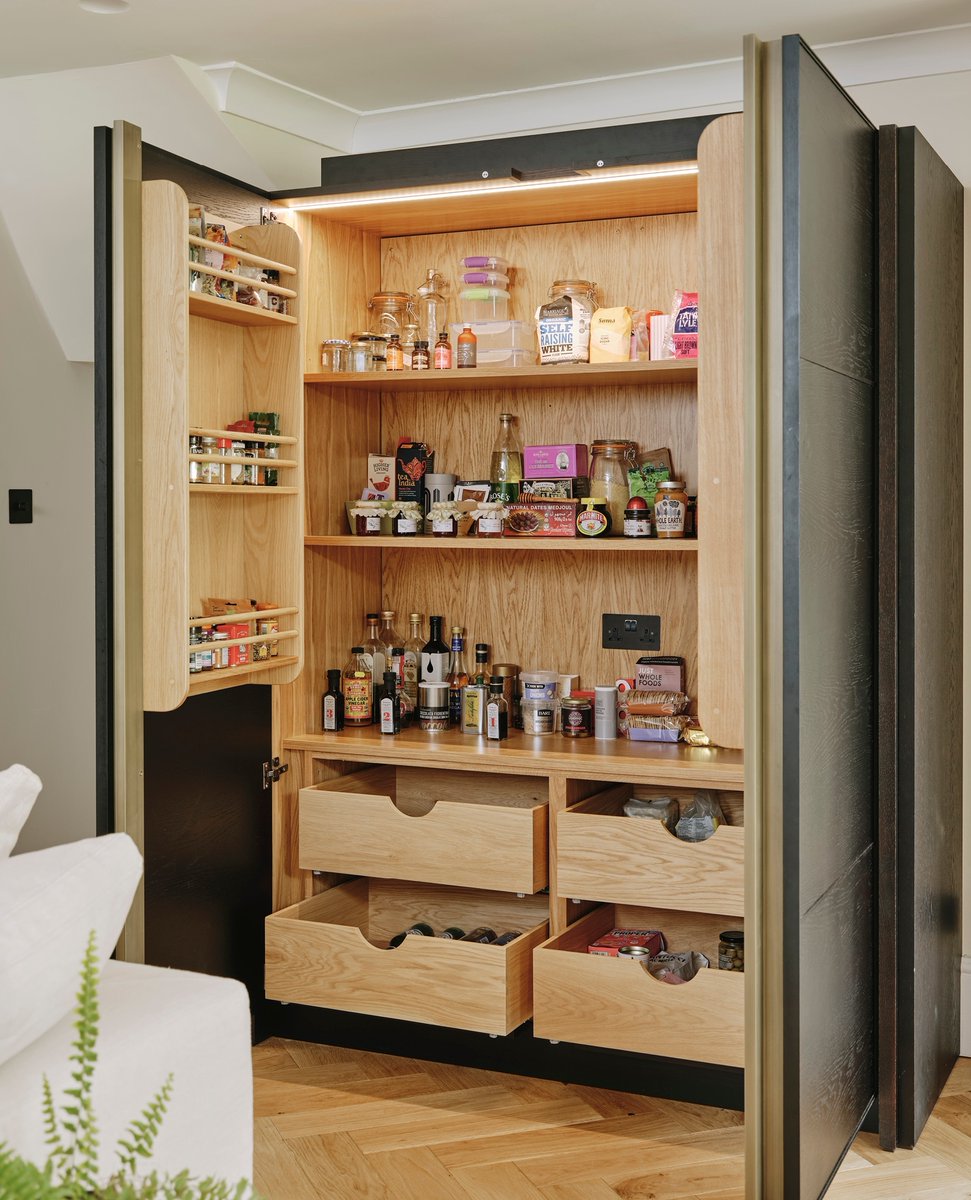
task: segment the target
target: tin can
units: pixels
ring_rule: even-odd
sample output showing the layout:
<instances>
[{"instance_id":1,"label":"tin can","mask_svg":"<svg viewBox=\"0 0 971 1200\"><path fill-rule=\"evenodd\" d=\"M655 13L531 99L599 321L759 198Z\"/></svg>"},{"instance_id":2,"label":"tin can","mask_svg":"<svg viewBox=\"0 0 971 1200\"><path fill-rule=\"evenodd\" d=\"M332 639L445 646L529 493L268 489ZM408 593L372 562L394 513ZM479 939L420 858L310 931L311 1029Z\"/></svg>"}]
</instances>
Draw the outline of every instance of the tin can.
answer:
<instances>
[{"instance_id":1,"label":"tin can","mask_svg":"<svg viewBox=\"0 0 971 1200\"><path fill-rule=\"evenodd\" d=\"M467 734L484 734L486 730L486 708L488 701L488 687L480 684L469 684L462 688L462 731Z\"/></svg>"},{"instance_id":2,"label":"tin can","mask_svg":"<svg viewBox=\"0 0 971 1200\"><path fill-rule=\"evenodd\" d=\"M617 700L618 694L616 686L609 685L595 687L595 738L603 740L610 740L617 738Z\"/></svg>"},{"instance_id":3,"label":"tin can","mask_svg":"<svg viewBox=\"0 0 971 1200\"><path fill-rule=\"evenodd\" d=\"M651 957L651 952L648 947L639 945L632 944L618 947L617 954L618 959L626 959L632 961L644 963L649 961Z\"/></svg>"},{"instance_id":4,"label":"tin can","mask_svg":"<svg viewBox=\"0 0 971 1200\"><path fill-rule=\"evenodd\" d=\"M419 687L419 725L422 730L430 732L447 730L449 726L449 687L447 683L420 682Z\"/></svg>"},{"instance_id":5,"label":"tin can","mask_svg":"<svg viewBox=\"0 0 971 1200\"><path fill-rule=\"evenodd\" d=\"M593 709L588 699L580 697L566 696L561 699L560 706L560 717L561 731L564 737L577 738L590 737L593 733Z\"/></svg>"}]
</instances>

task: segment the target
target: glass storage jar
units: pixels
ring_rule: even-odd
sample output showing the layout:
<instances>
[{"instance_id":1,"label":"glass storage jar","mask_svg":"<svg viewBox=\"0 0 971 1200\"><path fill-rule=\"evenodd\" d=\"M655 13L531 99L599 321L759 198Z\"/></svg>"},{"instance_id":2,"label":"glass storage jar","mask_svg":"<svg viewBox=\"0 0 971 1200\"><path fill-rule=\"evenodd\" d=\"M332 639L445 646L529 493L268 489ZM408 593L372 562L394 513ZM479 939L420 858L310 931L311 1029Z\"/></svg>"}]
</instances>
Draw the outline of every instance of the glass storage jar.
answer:
<instances>
[{"instance_id":1,"label":"glass storage jar","mask_svg":"<svg viewBox=\"0 0 971 1200\"><path fill-rule=\"evenodd\" d=\"M348 362L350 347L349 339L325 339L321 346L321 370L327 372L342 372L349 369Z\"/></svg>"},{"instance_id":2,"label":"glass storage jar","mask_svg":"<svg viewBox=\"0 0 971 1200\"><path fill-rule=\"evenodd\" d=\"M594 309L598 308L597 286L595 282L579 279L564 279L553 282L549 289L549 298L553 300L566 296L579 296L585 298L592 304Z\"/></svg>"},{"instance_id":3,"label":"glass storage jar","mask_svg":"<svg viewBox=\"0 0 971 1200\"><path fill-rule=\"evenodd\" d=\"M602 439L593 442L590 469L591 493L605 497L611 520L611 536L623 535L624 516L630 494L629 490L628 471L635 468L634 445L629 440L613 439Z\"/></svg>"}]
</instances>

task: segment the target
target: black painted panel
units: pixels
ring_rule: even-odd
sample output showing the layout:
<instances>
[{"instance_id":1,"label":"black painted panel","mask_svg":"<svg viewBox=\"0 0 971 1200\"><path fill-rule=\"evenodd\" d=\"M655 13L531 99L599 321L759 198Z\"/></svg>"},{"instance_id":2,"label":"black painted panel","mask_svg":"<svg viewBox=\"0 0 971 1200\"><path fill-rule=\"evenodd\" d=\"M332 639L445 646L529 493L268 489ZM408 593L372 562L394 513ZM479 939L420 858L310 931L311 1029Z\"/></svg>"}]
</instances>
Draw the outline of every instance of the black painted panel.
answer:
<instances>
[{"instance_id":1,"label":"black painted panel","mask_svg":"<svg viewBox=\"0 0 971 1200\"><path fill-rule=\"evenodd\" d=\"M782 41L783 167L783 541L783 1010L784 1200L811 1200L822 1195L874 1098L873 932L875 449L875 131L798 37Z\"/></svg>"},{"instance_id":2,"label":"black painted panel","mask_svg":"<svg viewBox=\"0 0 971 1200\"><path fill-rule=\"evenodd\" d=\"M263 1010L264 918L271 909L271 794L262 790L261 763L270 757L270 687L250 685L194 697L172 712L145 714L145 890L146 962L236 978L247 984L255 1016Z\"/></svg>"},{"instance_id":3,"label":"black painted panel","mask_svg":"<svg viewBox=\"0 0 971 1200\"><path fill-rule=\"evenodd\" d=\"M872 127L830 77L821 73L817 60L804 54L800 67L799 128L799 156L804 168L800 174L800 259L805 281L800 295L799 336L800 357L864 380L874 379L875 312L873 298L875 282L874 221L876 139Z\"/></svg>"},{"instance_id":4,"label":"black painted panel","mask_svg":"<svg viewBox=\"0 0 971 1200\"><path fill-rule=\"evenodd\" d=\"M805 915L828 889L845 874L872 842L873 624L869 614L873 604L874 535L873 516L873 388L867 384L802 360L799 375L800 421L799 472L800 500L799 542L800 852L800 915Z\"/></svg>"},{"instance_id":5,"label":"black painted panel","mask_svg":"<svg viewBox=\"0 0 971 1200\"><path fill-rule=\"evenodd\" d=\"M249 185L147 143L142 144L142 176L144 180L164 179L173 181L183 189L192 203L201 204L209 211L244 225L260 225L261 209L267 202L267 195Z\"/></svg>"},{"instance_id":6,"label":"black painted panel","mask_svg":"<svg viewBox=\"0 0 971 1200\"><path fill-rule=\"evenodd\" d=\"M899 130L900 204L899 325L914 336L900 345L900 426L898 492L900 539L899 657L900 890L901 1068L900 1143L914 1145L957 1056L959 1040L962 781L961 749L952 732L962 728L963 406L962 386L963 188L917 130ZM929 521L918 498L931 479L942 504Z\"/></svg>"}]
</instances>

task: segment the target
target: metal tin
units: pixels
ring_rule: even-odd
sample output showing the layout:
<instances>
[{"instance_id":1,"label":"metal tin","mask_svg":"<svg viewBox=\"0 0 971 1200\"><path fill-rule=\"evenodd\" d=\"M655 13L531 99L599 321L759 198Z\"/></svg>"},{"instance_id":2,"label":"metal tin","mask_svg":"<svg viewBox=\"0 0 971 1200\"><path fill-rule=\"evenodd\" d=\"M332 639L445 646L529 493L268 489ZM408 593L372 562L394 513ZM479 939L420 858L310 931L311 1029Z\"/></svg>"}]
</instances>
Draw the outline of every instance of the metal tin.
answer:
<instances>
[{"instance_id":1,"label":"metal tin","mask_svg":"<svg viewBox=\"0 0 971 1200\"><path fill-rule=\"evenodd\" d=\"M577 738L590 737L593 733L593 710L589 700L584 698L570 696L562 697L560 704L561 720L561 731L564 737Z\"/></svg>"},{"instance_id":2,"label":"metal tin","mask_svg":"<svg viewBox=\"0 0 971 1200\"><path fill-rule=\"evenodd\" d=\"M648 947L639 945L625 945L618 947L617 957L640 962L645 963L651 959L651 952Z\"/></svg>"},{"instance_id":3,"label":"metal tin","mask_svg":"<svg viewBox=\"0 0 971 1200\"><path fill-rule=\"evenodd\" d=\"M419 725L422 730L432 732L448 730L449 724L449 685L444 682L420 682L419 687Z\"/></svg>"},{"instance_id":4,"label":"metal tin","mask_svg":"<svg viewBox=\"0 0 971 1200\"><path fill-rule=\"evenodd\" d=\"M483 684L469 684L462 688L462 731L467 734L486 734L486 709L488 701L488 687Z\"/></svg>"},{"instance_id":5,"label":"metal tin","mask_svg":"<svg viewBox=\"0 0 971 1200\"><path fill-rule=\"evenodd\" d=\"M617 700L618 694L616 686L606 685L595 687L595 720L594 724L595 738L603 740L611 740L617 738Z\"/></svg>"},{"instance_id":6,"label":"metal tin","mask_svg":"<svg viewBox=\"0 0 971 1200\"><path fill-rule=\"evenodd\" d=\"M524 700L521 707L524 734L541 735L552 734L554 730L556 704L555 700L539 701L528 701Z\"/></svg>"}]
</instances>

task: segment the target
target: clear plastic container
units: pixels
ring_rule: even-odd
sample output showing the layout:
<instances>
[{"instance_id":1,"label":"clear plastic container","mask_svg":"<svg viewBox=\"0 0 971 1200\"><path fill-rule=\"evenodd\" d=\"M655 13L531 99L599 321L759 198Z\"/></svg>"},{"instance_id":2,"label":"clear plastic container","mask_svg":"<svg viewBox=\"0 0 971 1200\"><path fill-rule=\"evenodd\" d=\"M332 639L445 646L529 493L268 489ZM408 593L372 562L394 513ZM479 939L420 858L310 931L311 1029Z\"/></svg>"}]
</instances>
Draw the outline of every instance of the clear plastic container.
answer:
<instances>
[{"instance_id":1,"label":"clear plastic container","mask_svg":"<svg viewBox=\"0 0 971 1200\"><path fill-rule=\"evenodd\" d=\"M510 296L507 290L493 287L476 285L462 289L459 294L460 314L464 322L469 323L484 321L502 321L507 318Z\"/></svg>"},{"instance_id":2,"label":"clear plastic container","mask_svg":"<svg viewBox=\"0 0 971 1200\"><path fill-rule=\"evenodd\" d=\"M471 270L463 273L462 282L469 285L485 285L507 289L509 282L509 276L498 271L480 270Z\"/></svg>"},{"instance_id":3,"label":"clear plastic container","mask_svg":"<svg viewBox=\"0 0 971 1200\"><path fill-rule=\"evenodd\" d=\"M505 272L509 264L506 260L499 257L491 256L467 256L462 261L462 265L464 269L481 269Z\"/></svg>"}]
</instances>

